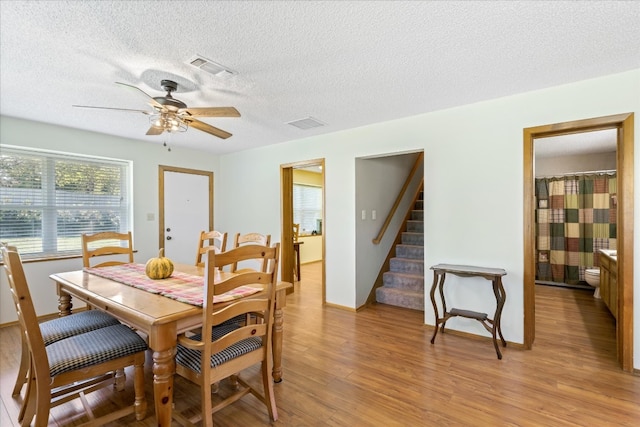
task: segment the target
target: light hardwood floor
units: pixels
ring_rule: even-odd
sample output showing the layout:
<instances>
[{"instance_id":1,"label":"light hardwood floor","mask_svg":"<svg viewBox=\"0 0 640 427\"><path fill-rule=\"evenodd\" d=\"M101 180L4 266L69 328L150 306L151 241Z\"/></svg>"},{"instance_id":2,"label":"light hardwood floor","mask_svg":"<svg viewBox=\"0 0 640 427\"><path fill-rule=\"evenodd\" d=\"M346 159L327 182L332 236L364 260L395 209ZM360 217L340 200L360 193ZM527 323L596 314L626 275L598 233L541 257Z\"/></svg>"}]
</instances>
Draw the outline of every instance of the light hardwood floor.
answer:
<instances>
[{"instance_id":1,"label":"light hardwood floor","mask_svg":"<svg viewBox=\"0 0 640 427\"><path fill-rule=\"evenodd\" d=\"M284 381L275 385L279 415L278 426L640 426L640 377L622 372L616 363L613 320L600 300L594 300L590 291L541 286L536 288L537 334L534 349L527 351L509 346L503 350L503 360L497 360L491 341L440 333L434 346L429 343L433 329L422 325L423 313L381 305L377 305L357 313L321 306L320 263L302 266L303 281L295 285L295 293L289 296L285 312ZM18 404L10 395L18 363L18 334L15 326L0 329L1 392L2 402L0 426L15 426ZM213 416L217 426L270 426L266 408L250 395ZM177 377L175 393L177 409L198 405L197 388ZM116 403L110 403L111 391L101 391L89 397L100 412L111 410L119 399L131 399L130 383L125 392L115 393ZM141 423L129 417L111 425L156 426L152 403L151 374L147 368L147 398L149 402L149 416ZM51 425L67 425L78 404L68 403L52 411ZM223 383L220 393L224 393L228 387Z\"/></svg>"}]
</instances>

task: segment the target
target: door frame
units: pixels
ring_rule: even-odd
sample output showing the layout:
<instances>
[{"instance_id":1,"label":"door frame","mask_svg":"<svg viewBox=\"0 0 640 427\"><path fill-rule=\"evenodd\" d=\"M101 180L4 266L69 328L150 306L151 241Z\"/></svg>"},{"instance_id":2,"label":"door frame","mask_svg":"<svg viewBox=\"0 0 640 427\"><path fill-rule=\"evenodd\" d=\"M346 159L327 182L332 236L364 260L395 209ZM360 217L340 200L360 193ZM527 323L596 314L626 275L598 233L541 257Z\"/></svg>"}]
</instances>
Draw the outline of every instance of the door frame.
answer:
<instances>
[{"instance_id":1,"label":"door frame","mask_svg":"<svg viewBox=\"0 0 640 427\"><path fill-rule=\"evenodd\" d=\"M213 230L213 172L207 171L162 165L158 165L159 177L159 229L159 244L158 249L164 248L165 234L165 223L164 200L164 172L174 172L187 174L200 175L208 177L208 205L209 213L208 217L209 223L209 230Z\"/></svg>"},{"instance_id":2,"label":"door frame","mask_svg":"<svg viewBox=\"0 0 640 427\"><path fill-rule=\"evenodd\" d=\"M633 353L634 349L633 336L633 263L634 255L633 246L634 224L633 218L634 202L634 160L633 156L634 142L634 112L526 128L523 131L524 161L524 228L524 344L526 349L531 349L535 338L535 212L534 139L608 129L617 129L617 151L616 155L618 200L617 211L617 230L618 318L616 324L617 357L620 365L624 371L633 372Z\"/></svg>"},{"instance_id":3,"label":"door frame","mask_svg":"<svg viewBox=\"0 0 640 427\"><path fill-rule=\"evenodd\" d=\"M325 275L326 260L325 249L325 238L327 229L325 212L326 208L325 192L325 162L324 158L294 162L280 165L281 185L281 242L293 241L293 169L297 169L312 166L320 165L322 169L322 218L323 220L321 237L322 241L322 304L324 305L326 300ZM287 282L293 283L294 252L292 245L284 245L283 243L280 263L281 265L281 280Z\"/></svg>"}]
</instances>

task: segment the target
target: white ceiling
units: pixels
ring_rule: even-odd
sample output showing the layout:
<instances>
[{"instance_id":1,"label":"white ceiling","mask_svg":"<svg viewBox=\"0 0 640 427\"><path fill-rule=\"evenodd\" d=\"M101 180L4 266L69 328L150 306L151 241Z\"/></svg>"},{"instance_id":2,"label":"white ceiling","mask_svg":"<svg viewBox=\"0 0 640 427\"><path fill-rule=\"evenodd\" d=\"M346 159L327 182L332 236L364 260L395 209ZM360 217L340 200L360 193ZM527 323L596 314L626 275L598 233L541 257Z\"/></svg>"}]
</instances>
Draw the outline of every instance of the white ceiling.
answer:
<instances>
[{"instance_id":1,"label":"white ceiling","mask_svg":"<svg viewBox=\"0 0 640 427\"><path fill-rule=\"evenodd\" d=\"M559 136L534 139L534 149L536 158L543 158L563 156L569 156L577 154L599 154L616 152L617 146L617 129L603 130L579 133Z\"/></svg>"},{"instance_id":2,"label":"white ceiling","mask_svg":"<svg viewBox=\"0 0 640 427\"><path fill-rule=\"evenodd\" d=\"M640 1L532 1L528 2L468 1L329 1L236 1L1 1L0 8L0 114L153 142L170 142L174 150L184 146L222 154L380 122L633 69L640 67ZM171 136L146 136L148 118L141 113L72 108L73 104L140 109L148 108L143 99L113 82L133 84L152 96L161 96L160 79L175 79L181 86L174 96L192 107L235 106L243 117L202 119L234 134L225 141L194 129ZM185 64L196 53L231 68L236 74L222 79ZM285 123L311 116L327 125L304 131Z\"/></svg>"}]
</instances>

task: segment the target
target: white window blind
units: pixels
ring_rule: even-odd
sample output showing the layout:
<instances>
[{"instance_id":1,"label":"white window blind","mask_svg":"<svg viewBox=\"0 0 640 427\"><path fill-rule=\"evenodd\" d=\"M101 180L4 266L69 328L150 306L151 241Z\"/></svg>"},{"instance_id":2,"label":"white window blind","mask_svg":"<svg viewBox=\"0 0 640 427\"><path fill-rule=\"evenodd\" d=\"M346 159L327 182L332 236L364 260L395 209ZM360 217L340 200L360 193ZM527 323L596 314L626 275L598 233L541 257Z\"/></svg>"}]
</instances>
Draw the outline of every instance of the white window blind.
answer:
<instances>
[{"instance_id":1,"label":"white window blind","mask_svg":"<svg viewBox=\"0 0 640 427\"><path fill-rule=\"evenodd\" d=\"M321 232L322 208L322 187L298 184L293 184L293 213L294 215L293 222L300 225L300 234L310 234L315 230L319 235Z\"/></svg>"},{"instance_id":2,"label":"white window blind","mask_svg":"<svg viewBox=\"0 0 640 427\"><path fill-rule=\"evenodd\" d=\"M131 207L130 194L130 162L2 147L0 151L0 240L17 247L23 259L56 257L81 253L81 234L108 231L126 232L130 230Z\"/></svg>"}]
</instances>

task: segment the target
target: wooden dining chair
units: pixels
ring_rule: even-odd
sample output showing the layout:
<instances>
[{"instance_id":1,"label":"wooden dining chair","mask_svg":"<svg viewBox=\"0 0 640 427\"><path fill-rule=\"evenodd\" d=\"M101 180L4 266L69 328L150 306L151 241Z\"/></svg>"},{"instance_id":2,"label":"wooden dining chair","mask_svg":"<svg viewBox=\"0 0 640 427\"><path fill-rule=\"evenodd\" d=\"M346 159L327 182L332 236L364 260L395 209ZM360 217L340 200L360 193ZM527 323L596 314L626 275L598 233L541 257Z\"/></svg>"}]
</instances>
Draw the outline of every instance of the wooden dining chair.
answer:
<instances>
[{"instance_id":1,"label":"wooden dining chair","mask_svg":"<svg viewBox=\"0 0 640 427\"><path fill-rule=\"evenodd\" d=\"M249 245L255 245L270 246L271 234L264 235L259 233L249 233L242 235L238 233L235 235L233 248L237 248ZM232 264L230 271L240 273L251 271L266 271L267 265L263 262L259 264L245 262L239 267L238 262ZM250 267L247 265L252 265L257 268Z\"/></svg>"},{"instance_id":2,"label":"wooden dining chair","mask_svg":"<svg viewBox=\"0 0 640 427\"><path fill-rule=\"evenodd\" d=\"M120 323L116 318L107 313L96 310L90 311L83 311L69 316L61 317L39 323L39 325L45 346L65 338L109 326L116 325ZM28 372L30 361L28 346L25 334L21 334L21 350L20 363L14 387L12 392L12 396L19 395L24 385L28 380ZM7 250L17 252L17 249L13 246L7 246Z\"/></svg>"},{"instance_id":3,"label":"wooden dining chair","mask_svg":"<svg viewBox=\"0 0 640 427\"><path fill-rule=\"evenodd\" d=\"M228 232L223 233L215 230L210 232L201 231L195 265L202 268L204 265L203 257L209 249L212 249L218 253L226 251L227 239Z\"/></svg>"},{"instance_id":4,"label":"wooden dining chair","mask_svg":"<svg viewBox=\"0 0 640 427\"><path fill-rule=\"evenodd\" d=\"M67 402L79 396L92 425L102 425L133 413L138 421L144 419L146 414L146 403L144 391L144 372L143 368L147 346L144 340L129 328L119 323L61 339L46 346L37 318L19 254L14 248L3 246L0 249L21 330L26 340L30 358L29 380L19 418L20 425L30 425L33 419L36 427L47 427L51 407ZM117 389L124 389L124 377L115 382L115 371L134 365L134 390L135 400L132 405L96 418L90 408L84 394L115 383Z\"/></svg>"},{"instance_id":5,"label":"wooden dining chair","mask_svg":"<svg viewBox=\"0 0 640 427\"><path fill-rule=\"evenodd\" d=\"M132 235L130 231L126 233L110 232L101 232L93 234L82 234L82 243L83 267L87 268L92 267L101 267L134 262L132 239ZM91 258L99 256L115 256L117 259L110 258L109 261L102 262L91 266Z\"/></svg>"},{"instance_id":6,"label":"wooden dining chair","mask_svg":"<svg viewBox=\"0 0 640 427\"><path fill-rule=\"evenodd\" d=\"M271 375L272 367L272 335L279 254L279 243L271 247L256 245L252 248L240 248L217 254L213 250L207 253L205 268L205 283L203 313L203 331L212 331L210 335L179 336L176 357L176 373L201 387L201 412L190 417L186 414L174 414L176 420L188 426L201 420L203 426L213 427L213 414L250 393L259 399L267 408L270 417L274 422L278 417ZM233 262L233 258L239 259L237 254L253 251L252 257L262 257L269 267L267 272L252 272L236 275L214 284L214 277L219 267ZM262 292L256 295L235 300L223 306L212 304L214 297L247 285L260 287ZM219 381L234 375L238 385L237 390L214 405L212 401L211 386ZM255 381L245 380L242 376L242 371L259 363L261 364L262 389L252 385ZM226 323L237 316L251 316L262 318L263 322L250 324Z\"/></svg>"}]
</instances>

